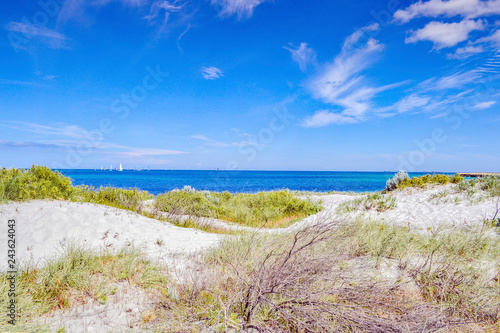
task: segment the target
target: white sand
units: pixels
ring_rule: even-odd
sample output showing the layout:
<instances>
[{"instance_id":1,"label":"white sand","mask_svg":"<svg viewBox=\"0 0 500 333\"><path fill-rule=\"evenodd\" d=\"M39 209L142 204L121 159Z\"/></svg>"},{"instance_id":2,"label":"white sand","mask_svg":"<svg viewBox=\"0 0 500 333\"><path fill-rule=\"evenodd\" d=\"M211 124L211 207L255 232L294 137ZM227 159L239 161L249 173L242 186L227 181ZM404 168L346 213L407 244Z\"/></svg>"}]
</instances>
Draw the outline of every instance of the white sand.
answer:
<instances>
[{"instance_id":1,"label":"white sand","mask_svg":"<svg viewBox=\"0 0 500 333\"><path fill-rule=\"evenodd\" d=\"M59 201L34 201L26 203L12 203L0 205L0 219L3 229L0 233L0 243L5 248L4 255L5 259L0 262L0 271L5 270L7 262L7 221L14 218L16 222L16 257L22 263L43 263L43 260L60 254L62 247L74 242L93 248L102 249L106 248L119 249L125 246L132 245L140 248L153 259L168 263L171 254L180 253L191 253L216 244L223 236L192 229L182 228L156 220L128 211L100 205Z\"/></svg>"},{"instance_id":2,"label":"white sand","mask_svg":"<svg viewBox=\"0 0 500 333\"><path fill-rule=\"evenodd\" d=\"M129 245L140 247L150 258L169 265L176 262L174 258L215 246L225 236L207 233L198 230L182 228L128 211L93 204L58 201L35 201L26 203L11 203L0 205L0 222L2 226L0 233L0 242L4 248L3 255L5 259L0 262L0 272L6 269L7 220L16 219L16 257L25 263L29 261L43 264L43 260L60 254L65 244L75 241L92 248L102 249L106 248L117 249ZM408 226L417 230L434 230L440 226L458 227L484 224L484 219L491 219L497 210L497 200L480 193L469 199L464 193L457 193L451 185L434 187L426 190L413 189L404 191L397 191L387 194L396 198L396 208L383 212L361 210L342 214L336 209L344 202L365 196L345 194L315 195L307 196L312 200L322 201L323 211L287 228L274 230L273 232L284 232L294 230L307 224L338 219L346 221L358 217L383 221ZM72 332L110 332L138 331L139 315L153 306L142 300L145 296L143 291L124 288L104 306L95 302L78 306L66 311L58 311L45 320L54 328L65 327ZM203 223L230 229L242 228L216 219L203 219Z\"/></svg>"}]
</instances>

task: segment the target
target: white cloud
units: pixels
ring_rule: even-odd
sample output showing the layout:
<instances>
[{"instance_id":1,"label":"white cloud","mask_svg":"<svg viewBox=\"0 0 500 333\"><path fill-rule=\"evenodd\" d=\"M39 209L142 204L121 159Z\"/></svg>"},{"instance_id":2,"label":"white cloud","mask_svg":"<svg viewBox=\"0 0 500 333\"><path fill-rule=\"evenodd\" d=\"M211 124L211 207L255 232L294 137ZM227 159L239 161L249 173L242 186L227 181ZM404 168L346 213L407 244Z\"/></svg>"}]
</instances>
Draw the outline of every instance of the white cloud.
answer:
<instances>
[{"instance_id":1,"label":"white cloud","mask_svg":"<svg viewBox=\"0 0 500 333\"><path fill-rule=\"evenodd\" d=\"M22 141L14 142L0 141L0 144L7 145L13 147L31 147L50 148L66 150L71 149L80 149L83 147L90 149L95 153L101 153L110 156L114 155L134 157L155 156L183 154L188 152L156 148L140 148L116 144L103 141L101 136L94 132L87 131L77 125L57 124L49 126L34 123L16 122L5 122L0 125L20 131L32 133L36 134L36 140L30 141Z\"/></svg>"},{"instance_id":2,"label":"white cloud","mask_svg":"<svg viewBox=\"0 0 500 333\"><path fill-rule=\"evenodd\" d=\"M236 14L239 19L245 19L251 17L255 8L259 5L270 0L211 0L211 4L216 5L220 9L219 14L223 17L228 17Z\"/></svg>"},{"instance_id":3,"label":"white cloud","mask_svg":"<svg viewBox=\"0 0 500 333\"><path fill-rule=\"evenodd\" d=\"M355 44L364 39L365 39L369 38L369 34L370 30L372 32L378 30L381 26L377 23L373 23L373 24L363 27L357 30L352 34L345 39L344 43L343 48L346 49L352 48Z\"/></svg>"},{"instance_id":4,"label":"white cloud","mask_svg":"<svg viewBox=\"0 0 500 333\"><path fill-rule=\"evenodd\" d=\"M19 85L30 86L34 86L38 85L37 83L29 81L14 80L6 79L0 79L0 84L13 85Z\"/></svg>"},{"instance_id":5,"label":"white cloud","mask_svg":"<svg viewBox=\"0 0 500 333\"><path fill-rule=\"evenodd\" d=\"M203 144L207 146L220 147L231 147L250 146L257 146L262 145L254 141L249 140L237 141L228 143L215 140L209 138L203 135L197 134L196 135L192 135L191 138L203 141L204 142Z\"/></svg>"},{"instance_id":6,"label":"white cloud","mask_svg":"<svg viewBox=\"0 0 500 333\"><path fill-rule=\"evenodd\" d=\"M309 65L316 64L316 52L311 48L309 48L307 43L301 43L299 48L287 47L285 45L284 49L290 51L292 56L293 61L294 61L298 64L301 71L306 71Z\"/></svg>"},{"instance_id":7,"label":"white cloud","mask_svg":"<svg viewBox=\"0 0 500 333\"><path fill-rule=\"evenodd\" d=\"M151 4L149 14L144 17L149 23L158 26L158 32L161 33L167 31L168 25L171 19L171 15L177 13L181 13L183 9L183 3L179 4L179 0L172 3L168 1L156 1Z\"/></svg>"},{"instance_id":8,"label":"white cloud","mask_svg":"<svg viewBox=\"0 0 500 333\"><path fill-rule=\"evenodd\" d=\"M405 43L415 43L419 41L430 41L434 43L434 48L437 49L454 46L463 41L467 40L471 31L484 29L484 23L480 20L475 21L471 20L464 20L457 23L448 23L436 22L434 21L427 24L424 28L411 32L410 36L405 39Z\"/></svg>"},{"instance_id":9,"label":"white cloud","mask_svg":"<svg viewBox=\"0 0 500 333\"><path fill-rule=\"evenodd\" d=\"M430 101L430 97L420 95L416 93L413 93L403 98L399 101L390 107L381 109L383 112L391 110L390 111L394 110L400 113L416 110L414 109L421 109L427 106Z\"/></svg>"},{"instance_id":10,"label":"white cloud","mask_svg":"<svg viewBox=\"0 0 500 333\"><path fill-rule=\"evenodd\" d=\"M485 102L482 102L475 105L474 108L478 110L481 110L489 108L495 104L496 104L496 101L489 101Z\"/></svg>"},{"instance_id":11,"label":"white cloud","mask_svg":"<svg viewBox=\"0 0 500 333\"><path fill-rule=\"evenodd\" d=\"M383 49L383 45L371 38L365 46L355 50L351 50L343 49L341 53L336 57L332 63L326 64L321 72L308 83L308 87L313 92L314 97L319 98L329 103L336 103L341 96L345 96L352 92L353 88L360 85L363 78L360 73L372 64L375 60L377 56Z\"/></svg>"},{"instance_id":12,"label":"white cloud","mask_svg":"<svg viewBox=\"0 0 500 333\"><path fill-rule=\"evenodd\" d=\"M442 90L455 89L459 89L467 85L472 83L476 83L482 76L478 70L474 69L469 71L461 72L457 72L453 74L447 76L439 77L434 77L430 79L423 81L416 87L423 90L431 91Z\"/></svg>"},{"instance_id":13,"label":"white cloud","mask_svg":"<svg viewBox=\"0 0 500 333\"><path fill-rule=\"evenodd\" d=\"M498 29L489 36L484 37L477 40L476 43L491 43L498 49L500 49L500 29Z\"/></svg>"},{"instance_id":14,"label":"white cloud","mask_svg":"<svg viewBox=\"0 0 500 333\"><path fill-rule=\"evenodd\" d=\"M335 123L338 124L349 123L366 120L368 114L373 108L373 98L379 93L407 83L406 81L377 87L370 84L362 73L375 62L385 46L369 36L369 32L379 28L379 24L373 24L359 29L345 39L341 53L334 58L333 62L321 66L317 74L306 82L306 87L314 97L327 103L342 107L342 111L337 113L323 110L318 112L311 117L305 119L304 127L317 127Z\"/></svg>"},{"instance_id":15,"label":"white cloud","mask_svg":"<svg viewBox=\"0 0 500 333\"><path fill-rule=\"evenodd\" d=\"M496 0L449 0L445 1L441 0L431 0L426 2L420 1L403 10L396 11L394 15L394 19L402 23L408 22L412 19L418 17L435 17L444 16L446 17L461 16L465 18L475 18L490 15L500 14L500 1Z\"/></svg>"},{"instance_id":16,"label":"white cloud","mask_svg":"<svg viewBox=\"0 0 500 333\"><path fill-rule=\"evenodd\" d=\"M337 113L326 110L319 110L313 115L304 119L303 127L311 128L312 127L321 127L326 126L332 124L345 124L356 123L357 119L353 117L347 116L341 113Z\"/></svg>"},{"instance_id":17,"label":"white cloud","mask_svg":"<svg viewBox=\"0 0 500 333\"><path fill-rule=\"evenodd\" d=\"M468 45L468 46L457 48L455 52L451 54L448 54L447 57L449 59L463 59L471 56L475 54L483 53L485 51L483 47L479 45L480 46L476 46Z\"/></svg>"},{"instance_id":18,"label":"white cloud","mask_svg":"<svg viewBox=\"0 0 500 333\"><path fill-rule=\"evenodd\" d=\"M67 39L65 35L57 31L49 29L46 27L40 27L32 24L28 24L19 22L11 22L5 25L5 29L10 32L20 34L29 41L35 39L40 41L52 48L61 48L66 47L65 43Z\"/></svg>"},{"instance_id":19,"label":"white cloud","mask_svg":"<svg viewBox=\"0 0 500 333\"><path fill-rule=\"evenodd\" d=\"M204 79L209 80L214 80L220 78L224 76L222 71L219 69L215 67L203 67L201 70L202 75Z\"/></svg>"}]
</instances>

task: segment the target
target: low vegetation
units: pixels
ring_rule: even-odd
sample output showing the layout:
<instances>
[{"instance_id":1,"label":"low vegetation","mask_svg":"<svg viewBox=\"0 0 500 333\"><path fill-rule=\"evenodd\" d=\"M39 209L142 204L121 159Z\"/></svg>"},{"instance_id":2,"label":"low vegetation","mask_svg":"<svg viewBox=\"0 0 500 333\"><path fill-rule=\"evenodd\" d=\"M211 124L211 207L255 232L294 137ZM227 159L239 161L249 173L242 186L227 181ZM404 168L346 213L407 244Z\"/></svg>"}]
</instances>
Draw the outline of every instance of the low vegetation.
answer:
<instances>
[{"instance_id":1,"label":"low vegetation","mask_svg":"<svg viewBox=\"0 0 500 333\"><path fill-rule=\"evenodd\" d=\"M82 186L72 186L70 179L58 172L42 166L33 166L29 169L9 169L3 168L0 172L0 201L25 201L39 199L47 199L68 200L93 203L107 205L119 208L137 211L144 200L153 198L153 196L147 192L134 189L125 190L109 187L96 189L92 187Z\"/></svg>"},{"instance_id":2,"label":"low vegetation","mask_svg":"<svg viewBox=\"0 0 500 333\"><path fill-rule=\"evenodd\" d=\"M458 184L457 191L465 193L468 197L472 198L474 195L480 191L484 191L488 196L493 197L500 197L500 176L488 176L484 177L476 178L473 179L465 180Z\"/></svg>"},{"instance_id":3,"label":"low vegetation","mask_svg":"<svg viewBox=\"0 0 500 333\"><path fill-rule=\"evenodd\" d=\"M417 177L409 177L407 173L403 171L399 171L393 178L388 180L386 186L385 191L391 191L397 189L403 189L411 187L422 188L426 188L430 184L437 184L444 185L450 183L457 184L463 181L465 179L457 174L452 176L444 174L435 174L431 175L429 174Z\"/></svg>"},{"instance_id":4,"label":"low vegetation","mask_svg":"<svg viewBox=\"0 0 500 333\"><path fill-rule=\"evenodd\" d=\"M254 330L264 332L390 332L485 331L500 326L500 274L497 259L500 254L500 241L483 230L454 230L423 235L403 227L391 226L375 222L357 222L350 224L326 224L310 227L288 235L253 234L229 239L221 246L201 258L195 268L196 273L174 286L158 305L156 330L170 332L177 331L194 332L209 328L216 332Z\"/></svg>"},{"instance_id":5,"label":"low vegetation","mask_svg":"<svg viewBox=\"0 0 500 333\"><path fill-rule=\"evenodd\" d=\"M127 190L110 187L101 187L97 189L93 187L84 186L80 186L75 188L71 199L74 201L95 203L134 211L140 211L144 201L150 199L154 199L153 195L145 191L141 191L137 189L131 189Z\"/></svg>"},{"instance_id":6,"label":"low vegetation","mask_svg":"<svg viewBox=\"0 0 500 333\"><path fill-rule=\"evenodd\" d=\"M54 310L88 302L106 303L113 293L115 284L121 281L150 290L156 308L144 314L143 329L153 332L188 332L207 331L218 332L254 330L261 332L442 332L494 331L500 327L500 268L497 263L500 252L500 239L488 233L488 229L458 229L422 234L408 228L361 220L346 224L334 222L311 226L288 234L252 233L229 238L220 246L206 253L191 258L190 270L174 278L142 258L135 249L116 253L94 253L75 247L69 248L61 259L51 261L41 269L27 268L20 271L18 282L20 316L19 327L34 332L37 318ZM0 275L0 292L5 293L6 275ZM5 299L0 299L0 306L5 307Z\"/></svg>"},{"instance_id":7,"label":"low vegetation","mask_svg":"<svg viewBox=\"0 0 500 333\"><path fill-rule=\"evenodd\" d=\"M322 209L318 204L297 198L292 192L287 190L267 192L262 192L254 194L232 194L228 192L219 192L198 191L186 186L183 190L176 190L157 196L155 204L156 208L173 215L188 215L196 217L208 217L221 219L252 227L276 227L289 225L293 221L318 212Z\"/></svg>"},{"instance_id":8,"label":"low vegetation","mask_svg":"<svg viewBox=\"0 0 500 333\"><path fill-rule=\"evenodd\" d=\"M48 168L39 166L34 166L28 170L20 169L8 169L4 168L0 170L0 201L23 201L37 199L61 199L66 200L70 198L74 192L74 187L72 187L70 179L57 172L55 172Z\"/></svg>"},{"instance_id":9,"label":"low vegetation","mask_svg":"<svg viewBox=\"0 0 500 333\"><path fill-rule=\"evenodd\" d=\"M339 205L337 209L337 213L347 213L357 211L368 211L373 210L379 212L384 212L388 210L396 208L396 198L386 194L378 193L369 194L353 200L347 201Z\"/></svg>"},{"instance_id":10,"label":"low vegetation","mask_svg":"<svg viewBox=\"0 0 500 333\"><path fill-rule=\"evenodd\" d=\"M57 309L66 309L72 306L96 302L105 304L110 296L114 294L118 283L126 282L131 286L137 286L150 291L168 282L167 275L156 266L146 260L137 249L129 248L116 252L96 252L75 245L71 245L66 248L62 257L49 261L42 267L24 267L20 268L16 277L16 297L18 313L17 323L14 327L6 322L9 318L4 315L0 317L0 326L4 329L18 329L35 332L36 319ZM7 295L8 286L7 279L10 275L0 272L0 294ZM7 306L7 298L3 296L0 300L0 305L4 310Z\"/></svg>"},{"instance_id":11,"label":"low vegetation","mask_svg":"<svg viewBox=\"0 0 500 333\"><path fill-rule=\"evenodd\" d=\"M157 196L155 202L156 211L147 209L144 205L144 201L155 197L151 194L137 189L122 189L110 187L103 187L97 188L85 186L72 186L71 180L58 172L42 166L34 166L29 169L2 169L0 175L0 202L13 201L24 201L38 199L55 199L100 204L133 211L140 213L146 216L169 221L181 227L194 227L208 232L227 233L226 229L217 228L207 224L199 223L195 220L200 217L212 217L249 226L262 227L275 227L286 226L297 220L321 211L321 206L306 200L299 199L294 192L288 190L250 194L235 194L203 191L197 191L188 186L181 190L176 190ZM174 217L188 214L193 218L180 220ZM158 212L164 212L168 215L162 214Z\"/></svg>"}]
</instances>

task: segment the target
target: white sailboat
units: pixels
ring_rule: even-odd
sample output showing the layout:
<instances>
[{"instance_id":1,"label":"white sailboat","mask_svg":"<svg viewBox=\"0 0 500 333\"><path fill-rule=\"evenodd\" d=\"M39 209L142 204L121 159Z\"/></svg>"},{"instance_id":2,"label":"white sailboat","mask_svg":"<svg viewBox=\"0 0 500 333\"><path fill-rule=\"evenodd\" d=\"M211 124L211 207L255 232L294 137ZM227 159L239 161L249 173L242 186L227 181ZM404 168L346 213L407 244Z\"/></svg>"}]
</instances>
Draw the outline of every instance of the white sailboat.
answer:
<instances>
[{"instance_id":1,"label":"white sailboat","mask_svg":"<svg viewBox=\"0 0 500 333\"><path fill-rule=\"evenodd\" d=\"M111 171L113 171L113 168L111 163L110 170Z\"/></svg>"},{"instance_id":2,"label":"white sailboat","mask_svg":"<svg viewBox=\"0 0 500 333\"><path fill-rule=\"evenodd\" d=\"M122 164L120 163L118 171L123 171Z\"/></svg>"}]
</instances>

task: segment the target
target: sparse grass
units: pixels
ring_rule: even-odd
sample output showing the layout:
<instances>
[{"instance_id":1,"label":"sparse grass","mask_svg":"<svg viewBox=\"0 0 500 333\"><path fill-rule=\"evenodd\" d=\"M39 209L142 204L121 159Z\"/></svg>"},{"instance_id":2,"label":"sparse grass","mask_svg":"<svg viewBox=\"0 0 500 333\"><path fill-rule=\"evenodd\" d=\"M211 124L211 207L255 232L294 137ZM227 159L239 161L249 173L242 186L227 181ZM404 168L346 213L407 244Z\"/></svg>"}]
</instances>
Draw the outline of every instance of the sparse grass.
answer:
<instances>
[{"instance_id":1,"label":"sparse grass","mask_svg":"<svg viewBox=\"0 0 500 333\"><path fill-rule=\"evenodd\" d=\"M386 194L378 193L379 192L371 194L365 195L357 199L344 202L338 206L337 211L339 213L346 213L356 211L366 211L375 210L378 212L384 212L388 210L396 208L396 198L392 196Z\"/></svg>"},{"instance_id":2,"label":"sparse grass","mask_svg":"<svg viewBox=\"0 0 500 333\"><path fill-rule=\"evenodd\" d=\"M232 194L228 192L219 192L198 191L188 188L181 190L176 190L157 196L155 206L159 210L174 215L189 215L195 217L208 217L221 219L251 227L279 227L290 224L294 220L314 214L321 210L320 206L310 201L297 198L292 192L287 190L267 192L262 192L255 194Z\"/></svg>"},{"instance_id":3,"label":"sparse grass","mask_svg":"<svg viewBox=\"0 0 500 333\"><path fill-rule=\"evenodd\" d=\"M487 176L485 177L476 178L472 179L464 180L456 186L456 191L465 193L469 198L473 198L475 194L480 191L484 191L488 196L493 197L500 197L500 176Z\"/></svg>"},{"instance_id":4,"label":"sparse grass","mask_svg":"<svg viewBox=\"0 0 500 333\"><path fill-rule=\"evenodd\" d=\"M122 281L126 281L132 285L141 287L147 290L158 289L168 281L168 276L157 267L145 260L140 252L135 248L124 249L118 252L96 252L72 245L67 247L62 257L49 261L42 267L25 267L20 269L16 278L16 295L18 314L16 328L31 327L38 317L55 310L68 308L76 304L85 304L89 302L98 302L103 304L107 302L109 295L113 295L116 290L115 284ZM0 294L7 295L7 277L6 273L0 273ZM6 322L7 316L0 316L0 327L16 329ZM0 302L0 307L6 308L7 297L1 297Z\"/></svg>"},{"instance_id":5,"label":"sparse grass","mask_svg":"<svg viewBox=\"0 0 500 333\"><path fill-rule=\"evenodd\" d=\"M227 240L223 245L204 256L187 282L171 286L157 309L159 331L179 331L192 332L209 328L216 331L255 329L261 332L399 332L469 331L468 325L473 324L483 332L500 324L500 266L497 259L500 254L500 239L487 234L484 230L452 230L429 235L416 233L407 228L359 221L342 225L327 224L284 235L253 234ZM393 280L384 277L386 266L381 262L392 262L398 274ZM370 269L365 265L373 261L377 264ZM355 262L365 262L360 268ZM367 274L367 269L377 276Z\"/></svg>"}]
</instances>

